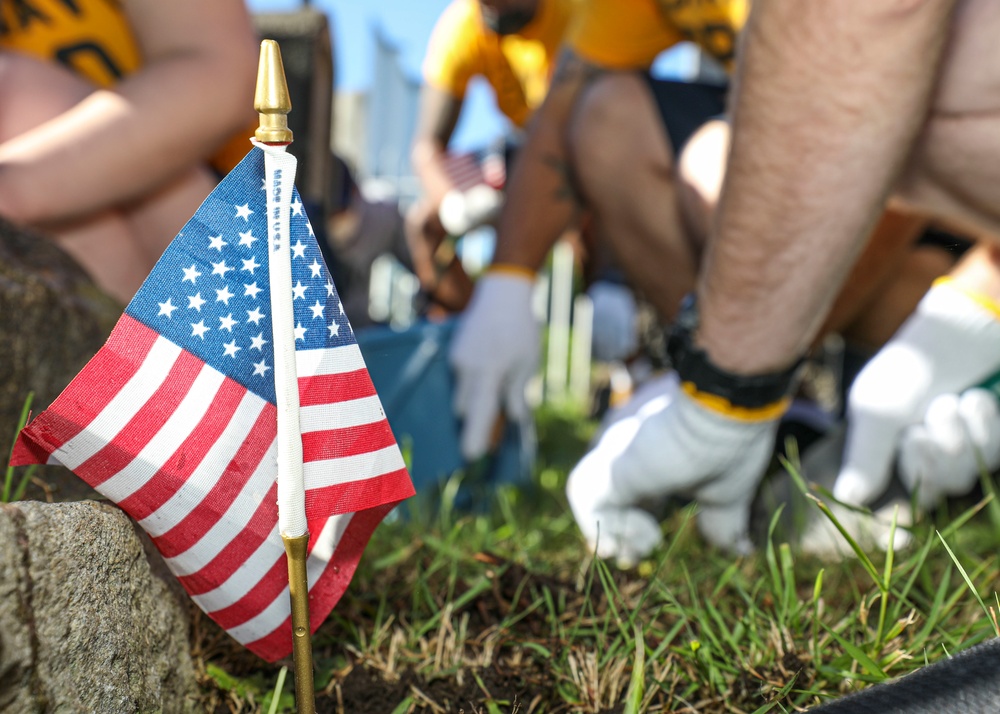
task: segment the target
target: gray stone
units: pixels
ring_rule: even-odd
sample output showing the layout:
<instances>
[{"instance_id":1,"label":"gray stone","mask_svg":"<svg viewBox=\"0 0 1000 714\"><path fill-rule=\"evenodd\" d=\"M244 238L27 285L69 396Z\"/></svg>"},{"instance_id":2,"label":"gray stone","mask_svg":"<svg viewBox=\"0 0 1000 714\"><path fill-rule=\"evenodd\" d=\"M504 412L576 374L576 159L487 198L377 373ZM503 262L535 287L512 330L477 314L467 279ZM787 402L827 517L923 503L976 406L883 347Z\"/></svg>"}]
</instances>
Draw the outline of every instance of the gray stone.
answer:
<instances>
[{"instance_id":1,"label":"gray stone","mask_svg":"<svg viewBox=\"0 0 1000 714\"><path fill-rule=\"evenodd\" d=\"M7 455L12 444L18 419L29 392L35 392L33 412L37 413L54 399L103 344L122 311L122 306L100 291L81 267L51 240L0 219L0 342L3 346L0 361L0 454ZM47 481L50 476L58 500L81 497L80 481L63 470L46 469ZM60 493L59 483L78 491L75 495Z\"/></svg>"},{"instance_id":2,"label":"gray stone","mask_svg":"<svg viewBox=\"0 0 1000 714\"><path fill-rule=\"evenodd\" d=\"M61 504L27 502L0 506L0 711L21 713L134 712L196 712L198 688L189 648L189 601L157 556L150 559L151 544L122 511L112 505L84 502Z\"/></svg>"}]
</instances>

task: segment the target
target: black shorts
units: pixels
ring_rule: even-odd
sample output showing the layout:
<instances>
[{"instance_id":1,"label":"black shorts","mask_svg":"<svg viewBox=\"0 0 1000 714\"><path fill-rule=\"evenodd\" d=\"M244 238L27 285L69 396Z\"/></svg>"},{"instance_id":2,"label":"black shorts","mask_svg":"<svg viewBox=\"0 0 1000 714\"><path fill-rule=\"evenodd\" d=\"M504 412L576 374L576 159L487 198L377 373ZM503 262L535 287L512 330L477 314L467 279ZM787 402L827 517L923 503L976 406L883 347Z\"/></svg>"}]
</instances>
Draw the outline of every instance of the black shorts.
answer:
<instances>
[{"instance_id":1,"label":"black shorts","mask_svg":"<svg viewBox=\"0 0 1000 714\"><path fill-rule=\"evenodd\" d=\"M657 79L646 73L645 78L653 97L675 156L679 153L690 137L704 124L710 120L723 117L726 107L726 95L729 87L713 84L691 83Z\"/></svg>"},{"instance_id":2,"label":"black shorts","mask_svg":"<svg viewBox=\"0 0 1000 714\"><path fill-rule=\"evenodd\" d=\"M931 247L938 248L952 255L956 260L966 253L976 242L968 237L952 233L939 227L931 226L926 229L916 241L916 246Z\"/></svg>"}]
</instances>

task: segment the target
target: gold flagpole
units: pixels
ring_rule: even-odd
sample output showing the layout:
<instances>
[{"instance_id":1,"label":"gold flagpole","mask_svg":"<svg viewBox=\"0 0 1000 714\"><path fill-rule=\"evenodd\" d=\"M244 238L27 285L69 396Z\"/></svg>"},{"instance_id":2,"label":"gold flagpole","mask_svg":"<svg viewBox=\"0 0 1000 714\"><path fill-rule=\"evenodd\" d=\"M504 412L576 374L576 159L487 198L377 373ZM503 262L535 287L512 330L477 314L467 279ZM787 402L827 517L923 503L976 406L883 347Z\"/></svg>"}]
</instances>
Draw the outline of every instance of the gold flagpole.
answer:
<instances>
[{"instance_id":1,"label":"gold flagpole","mask_svg":"<svg viewBox=\"0 0 1000 714\"><path fill-rule=\"evenodd\" d=\"M292 537L282 534L288 563L293 641L293 663L296 703L299 714L315 714L315 704L307 568L307 547L309 536L308 532L300 536ZM259 126L254 135L259 142L275 145L288 145L293 138L287 122L287 114L292 108L278 43L273 40L262 40L254 103L255 110L259 112Z\"/></svg>"}]
</instances>

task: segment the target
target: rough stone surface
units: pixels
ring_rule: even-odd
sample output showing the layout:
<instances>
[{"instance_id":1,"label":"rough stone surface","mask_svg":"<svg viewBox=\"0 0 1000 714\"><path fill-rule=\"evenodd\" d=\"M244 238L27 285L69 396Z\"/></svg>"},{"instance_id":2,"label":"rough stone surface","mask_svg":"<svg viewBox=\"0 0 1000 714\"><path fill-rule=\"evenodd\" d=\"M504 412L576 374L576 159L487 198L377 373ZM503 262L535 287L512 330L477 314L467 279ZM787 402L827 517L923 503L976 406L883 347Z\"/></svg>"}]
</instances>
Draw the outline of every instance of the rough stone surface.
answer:
<instances>
[{"instance_id":1,"label":"rough stone surface","mask_svg":"<svg viewBox=\"0 0 1000 714\"><path fill-rule=\"evenodd\" d=\"M122 307L100 291L78 264L50 240L0 219L0 344L4 345L0 351L0 455L9 453L22 407L29 392L34 392L33 412L37 413L53 400L103 344L121 313ZM62 470L46 469L46 476L51 478L54 491L60 491L58 483L65 483L70 490L82 483ZM58 501L77 498L84 494L57 494Z\"/></svg>"},{"instance_id":2,"label":"rough stone surface","mask_svg":"<svg viewBox=\"0 0 1000 714\"><path fill-rule=\"evenodd\" d=\"M180 588L159 560L147 558L148 541L119 508L86 501L62 504L27 502L0 506L0 711L28 714L94 712L196 712L198 688L189 649L189 609Z\"/></svg>"}]
</instances>

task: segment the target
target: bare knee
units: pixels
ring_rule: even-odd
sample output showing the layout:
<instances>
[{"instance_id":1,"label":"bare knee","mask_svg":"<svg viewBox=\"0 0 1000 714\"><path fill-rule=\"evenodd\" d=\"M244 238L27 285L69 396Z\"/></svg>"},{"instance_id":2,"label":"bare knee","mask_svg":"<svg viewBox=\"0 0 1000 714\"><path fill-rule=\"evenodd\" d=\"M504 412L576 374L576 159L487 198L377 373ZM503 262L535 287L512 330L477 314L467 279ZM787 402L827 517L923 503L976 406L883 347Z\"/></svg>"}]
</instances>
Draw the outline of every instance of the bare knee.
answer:
<instances>
[{"instance_id":1,"label":"bare knee","mask_svg":"<svg viewBox=\"0 0 1000 714\"><path fill-rule=\"evenodd\" d=\"M0 142L8 140L65 112L81 101L95 89L93 85L78 77L59 65L17 53L0 51Z\"/></svg>"},{"instance_id":2,"label":"bare knee","mask_svg":"<svg viewBox=\"0 0 1000 714\"><path fill-rule=\"evenodd\" d=\"M579 184L589 199L604 194L604 189L621 183L621 177L646 168L669 175L672 171L672 153L657 115L651 94L640 76L633 73L609 73L598 78L585 92L576 105L569 128L568 137L571 160Z\"/></svg>"},{"instance_id":3,"label":"bare knee","mask_svg":"<svg viewBox=\"0 0 1000 714\"><path fill-rule=\"evenodd\" d=\"M716 119L705 124L689 139L678 159L678 194L682 211L693 238L702 243L706 238L721 192L726 170L730 135L729 123Z\"/></svg>"}]
</instances>

